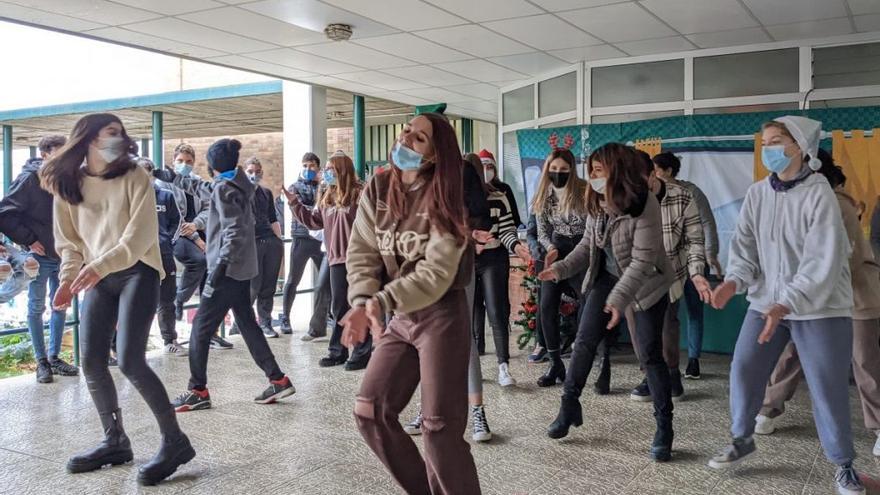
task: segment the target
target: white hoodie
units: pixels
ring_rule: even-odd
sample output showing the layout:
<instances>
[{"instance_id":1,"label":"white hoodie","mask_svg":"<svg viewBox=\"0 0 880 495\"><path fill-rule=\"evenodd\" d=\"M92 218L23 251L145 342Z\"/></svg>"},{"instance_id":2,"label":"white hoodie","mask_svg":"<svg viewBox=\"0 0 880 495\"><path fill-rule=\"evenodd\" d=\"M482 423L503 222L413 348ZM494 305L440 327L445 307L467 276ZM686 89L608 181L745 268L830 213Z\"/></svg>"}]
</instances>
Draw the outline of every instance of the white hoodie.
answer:
<instances>
[{"instance_id":1,"label":"white hoodie","mask_svg":"<svg viewBox=\"0 0 880 495\"><path fill-rule=\"evenodd\" d=\"M824 318L852 316L853 298L848 260L852 251L841 217L839 206L834 193L824 176L820 174L812 174L788 191L776 193L771 186L769 177L753 185L748 189L734 236L730 246L726 280L735 281L738 294L746 291L751 310L766 313L776 302L792 310L786 320L811 320Z\"/></svg>"}]
</instances>

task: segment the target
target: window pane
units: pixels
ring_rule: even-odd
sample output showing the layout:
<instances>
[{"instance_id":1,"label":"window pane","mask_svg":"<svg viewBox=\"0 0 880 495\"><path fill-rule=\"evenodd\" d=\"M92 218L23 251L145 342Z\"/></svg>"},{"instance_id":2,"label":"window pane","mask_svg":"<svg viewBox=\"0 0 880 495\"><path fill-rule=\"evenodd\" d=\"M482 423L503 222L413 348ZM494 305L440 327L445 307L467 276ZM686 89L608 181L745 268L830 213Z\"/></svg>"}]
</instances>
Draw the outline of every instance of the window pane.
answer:
<instances>
[{"instance_id":1,"label":"window pane","mask_svg":"<svg viewBox=\"0 0 880 495\"><path fill-rule=\"evenodd\" d=\"M593 68L591 72L591 98L593 107L599 107L658 102L681 101L684 97L684 64L683 59L648 63Z\"/></svg>"},{"instance_id":2,"label":"window pane","mask_svg":"<svg viewBox=\"0 0 880 495\"><path fill-rule=\"evenodd\" d=\"M737 113L760 112L786 110L798 110L800 105L796 102L787 102L787 103L752 105L706 108L694 108L694 114L726 114Z\"/></svg>"},{"instance_id":3,"label":"window pane","mask_svg":"<svg viewBox=\"0 0 880 495\"><path fill-rule=\"evenodd\" d=\"M564 75L540 82L538 87L539 101L539 116L542 117L576 110L577 106L577 77L575 72Z\"/></svg>"},{"instance_id":4,"label":"window pane","mask_svg":"<svg viewBox=\"0 0 880 495\"><path fill-rule=\"evenodd\" d=\"M824 88L845 87L880 84L880 43L866 44L813 49L813 61L814 87L818 89Z\"/></svg>"},{"instance_id":5,"label":"window pane","mask_svg":"<svg viewBox=\"0 0 880 495\"><path fill-rule=\"evenodd\" d=\"M622 123L666 117L683 115L683 110L675 110L671 111L645 112L623 114L601 115L593 115L590 123L597 124Z\"/></svg>"},{"instance_id":6,"label":"window pane","mask_svg":"<svg viewBox=\"0 0 880 495\"><path fill-rule=\"evenodd\" d=\"M799 92L798 48L789 49L694 58L694 99L702 99Z\"/></svg>"},{"instance_id":7,"label":"window pane","mask_svg":"<svg viewBox=\"0 0 880 495\"><path fill-rule=\"evenodd\" d=\"M810 109L823 108L838 108L847 107L870 106L880 106L880 97L865 97L863 98L854 98L830 100L818 100L810 102Z\"/></svg>"},{"instance_id":8,"label":"window pane","mask_svg":"<svg viewBox=\"0 0 880 495\"><path fill-rule=\"evenodd\" d=\"M569 119L565 120L541 125L537 128L548 128L563 127L568 126L577 125L577 119Z\"/></svg>"},{"instance_id":9,"label":"window pane","mask_svg":"<svg viewBox=\"0 0 880 495\"><path fill-rule=\"evenodd\" d=\"M534 86L530 85L503 94L503 100L502 104L503 110L503 124L508 125L534 119Z\"/></svg>"}]
</instances>

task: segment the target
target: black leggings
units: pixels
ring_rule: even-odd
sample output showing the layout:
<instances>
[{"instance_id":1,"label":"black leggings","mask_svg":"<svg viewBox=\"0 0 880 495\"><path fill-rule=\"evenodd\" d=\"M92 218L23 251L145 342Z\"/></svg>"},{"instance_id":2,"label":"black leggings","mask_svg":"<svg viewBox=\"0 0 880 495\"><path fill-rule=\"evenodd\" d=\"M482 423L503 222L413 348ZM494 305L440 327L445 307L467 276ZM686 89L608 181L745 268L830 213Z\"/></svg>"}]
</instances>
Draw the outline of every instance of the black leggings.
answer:
<instances>
[{"instance_id":1,"label":"black leggings","mask_svg":"<svg viewBox=\"0 0 880 495\"><path fill-rule=\"evenodd\" d=\"M251 280L250 287L251 304L257 300L257 313L260 324L271 327L272 319L272 312L279 274L283 261L284 249L282 240L272 235L256 240L258 268L258 275Z\"/></svg>"},{"instance_id":2,"label":"black leggings","mask_svg":"<svg viewBox=\"0 0 880 495\"><path fill-rule=\"evenodd\" d=\"M563 396L579 398L585 385L600 343L613 335L606 328L610 320L610 314L604 311L606 300L618 280L603 270L597 277L585 300L585 306L573 347L573 352L564 384ZM672 407L669 370L664 361L662 350L662 333L664 316L669 299L664 295L659 301L646 310L635 312L638 353L642 365L645 370L654 403L654 416L661 419L672 419ZM619 318L623 321L624 315L622 310Z\"/></svg>"},{"instance_id":3,"label":"black leggings","mask_svg":"<svg viewBox=\"0 0 880 495\"><path fill-rule=\"evenodd\" d=\"M107 415L118 409L117 394L113 380L107 366L112 338L117 335L117 357L120 370L136 388L155 416L162 434L176 437L180 432L175 413L163 384L147 364L145 354L152 321L158 303L160 282L158 272L141 261L130 268L110 274L84 294L81 316L81 334L82 366L88 388L99 415Z\"/></svg>"},{"instance_id":4,"label":"black leggings","mask_svg":"<svg viewBox=\"0 0 880 495\"><path fill-rule=\"evenodd\" d=\"M506 248L500 247L484 251L476 257L475 268L475 306L479 304L485 304L493 334L496 355L498 364L509 362L509 344L510 330L509 326L510 310L510 305L508 289L509 283L510 259ZM482 312L474 310L474 319L482 319ZM475 328L478 322L473 321Z\"/></svg>"},{"instance_id":5,"label":"black leggings","mask_svg":"<svg viewBox=\"0 0 880 495\"><path fill-rule=\"evenodd\" d=\"M190 238L180 237L174 244L174 257L184 265L184 271L180 276L180 280L177 288L176 303L180 306L186 304L193 295L197 289L203 289L207 267L206 256Z\"/></svg>"},{"instance_id":6,"label":"black leggings","mask_svg":"<svg viewBox=\"0 0 880 495\"><path fill-rule=\"evenodd\" d=\"M354 347L352 354L348 357L349 351L341 342L343 326L338 323L349 310L347 274L346 265L342 263L329 266L331 293L331 308L334 320L334 327L328 347L330 357L344 357L353 362L359 362L370 358L372 350L372 335L368 332L366 340Z\"/></svg>"},{"instance_id":7,"label":"black leggings","mask_svg":"<svg viewBox=\"0 0 880 495\"><path fill-rule=\"evenodd\" d=\"M561 351L560 318L560 305L563 293L568 289L576 294L580 294L585 272L580 272L565 280L542 282L539 289L540 295L538 317L540 321L541 330L547 350L554 353ZM554 235L552 240L559 253L557 260L563 260L581 239Z\"/></svg>"},{"instance_id":8,"label":"black leggings","mask_svg":"<svg viewBox=\"0 0 880 495\"><path fill-rule=\"evenodd\" d=\"M305 267L309 260L312 260L316 269L320 267L325 256L321 249L321 242L315 239L302 237L297 237L292 241L289 253L289 269L283 289L283 301L282 316L288 319L292 305L296 297L296 291L304 273Z\"/></svg>"}]
</instances>

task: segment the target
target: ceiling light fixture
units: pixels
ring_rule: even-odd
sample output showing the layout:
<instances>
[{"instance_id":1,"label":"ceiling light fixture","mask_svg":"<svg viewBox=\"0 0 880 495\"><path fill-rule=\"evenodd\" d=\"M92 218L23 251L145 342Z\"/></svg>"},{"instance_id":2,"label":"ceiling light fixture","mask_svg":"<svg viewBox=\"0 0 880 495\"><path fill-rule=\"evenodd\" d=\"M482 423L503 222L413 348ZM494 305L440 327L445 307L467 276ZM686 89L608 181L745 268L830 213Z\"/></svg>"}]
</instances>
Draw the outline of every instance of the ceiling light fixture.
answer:
<instances>
[{"instance_id":1,"label":"ceiling light fixture","mask_svg":"<svg viewBox=\"0 0 880 495\"><path fill-rule=\"evenodd\" d=\"M335 41L346 41L350 39L352 35L352 26L345 24L329 24L324 30L324 32L329 39Z\"/></svg>"}]
</instances>

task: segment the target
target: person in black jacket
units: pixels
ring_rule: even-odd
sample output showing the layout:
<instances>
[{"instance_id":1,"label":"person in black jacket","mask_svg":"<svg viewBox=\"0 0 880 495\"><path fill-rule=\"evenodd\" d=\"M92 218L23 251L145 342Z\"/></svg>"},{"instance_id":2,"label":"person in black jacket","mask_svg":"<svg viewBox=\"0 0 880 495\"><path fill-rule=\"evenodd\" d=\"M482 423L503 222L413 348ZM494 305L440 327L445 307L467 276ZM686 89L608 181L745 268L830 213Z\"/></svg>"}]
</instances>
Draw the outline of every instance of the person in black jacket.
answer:
<instances>
[{"instance_id":1,"label":"person in black jacket","mask_svg":"<svg viewBox=\"0 0 880 495\"><path fill-rule=\"evenodd\" d=\"M157 185L153 178L153 186L156 197L156 208L158 220L159 245L163 268L167 276L161 280L157 313L158 323L163 340L165 353L180 356L187 356L187 350L177 342L175 310L175 300L177 292L176 273L176 264L174 259L173 250L174 239L180 225L180 216L173 193ZM151 175L156 166L149 158L141 157L136 160L137 165L143 168Z\"/></svg>"},{"instance_id":2,"label":"person in black jacket","mask_svg":"<svg viewBox=\"0 0 880 495\"><path fill-rule=\"evenodd\" d=\"M46 286L49 285L49 299L53 298L59 284L58 276L60 259L55 250L53 230L53 196L41 188L39 171L43 163L65 145L66 137L58 135L42 137L38 145L41 157L29 159L0 203L0 230L15 243L29 249L40 265L38 276L29 284L28 303L28 326L37 362L37 381L41 383L53 382L53 375L76 376L79 369L59 359L66 312L52 310L49 325L50 332L48 354L45 347L43 315L46 308Z\"/></svg>"},{"instance_id":3,"label":"person in black jacket","mask_svg":"<svg viewBox=\"0 0 880 495\"><path fill-rule=\"evenodd\" d=\"M484 167L485 181L496 189L504 193L512 209L514 225L518 228L524 224L521 219L519 209L511 187L506 183L502 182L498 174L497 166L494 155L486 149L482 149L478 155Z\"/></svg>"}]
</instances>

